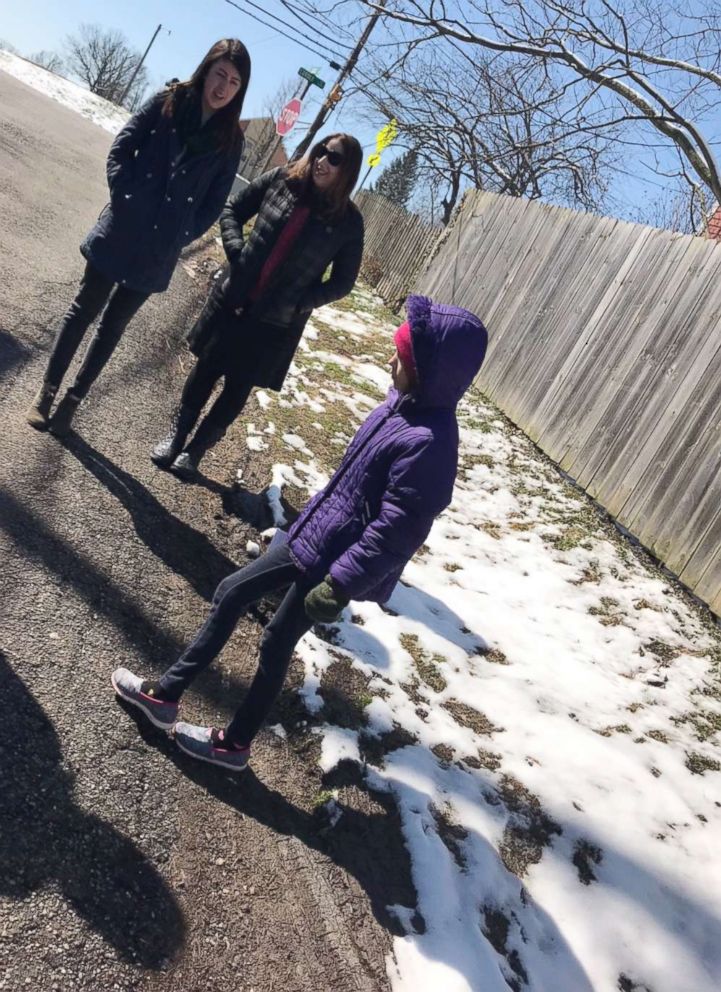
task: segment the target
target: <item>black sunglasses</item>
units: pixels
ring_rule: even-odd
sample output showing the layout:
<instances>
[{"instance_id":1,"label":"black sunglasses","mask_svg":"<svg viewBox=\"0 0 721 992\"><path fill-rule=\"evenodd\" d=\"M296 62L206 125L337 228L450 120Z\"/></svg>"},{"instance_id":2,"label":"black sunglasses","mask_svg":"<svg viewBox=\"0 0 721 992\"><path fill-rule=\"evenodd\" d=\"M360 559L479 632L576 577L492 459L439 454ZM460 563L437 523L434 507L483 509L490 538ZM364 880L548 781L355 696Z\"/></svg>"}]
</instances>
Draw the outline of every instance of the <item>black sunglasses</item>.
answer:
<instances>
[{"instance_id":1,"label":"black sunglasses","mask_svg":"<svg viewBox=\"0 0 721 992\"><path fill-rule=\"evenodd\" d=\"M344 156L339 152L328 149L325 145L321 145L318 150L316 159L326 157L329 164L333 167L337 167L342 163Z\"/></svg>"}]
</instances>

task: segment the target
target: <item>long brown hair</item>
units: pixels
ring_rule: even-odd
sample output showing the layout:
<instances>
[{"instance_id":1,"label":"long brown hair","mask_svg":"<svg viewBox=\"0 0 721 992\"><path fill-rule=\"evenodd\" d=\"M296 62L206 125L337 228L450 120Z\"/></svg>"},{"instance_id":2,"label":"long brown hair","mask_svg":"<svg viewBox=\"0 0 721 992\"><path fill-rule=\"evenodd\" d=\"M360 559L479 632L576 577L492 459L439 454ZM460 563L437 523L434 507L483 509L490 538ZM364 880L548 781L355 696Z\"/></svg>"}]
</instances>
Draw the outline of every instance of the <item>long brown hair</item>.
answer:
<instances>
[{"instance_id":1,"label":"long brown hair","mask_svg":"<svg viewBox=\"0 0 721 992\"><path fill-rule=\"evenodd\" d=\"M321 156L321 151L331 140L336 139L341 145L343 157L335 183L321 195L324 207L323 213L330 218L335 219L342 217L348 206L350 196L359 176L363 154L360 143L354 136L344 133L334 133L317 142L310 150L305 157L289 165L286 170L286 176L291 188L300 192L302 197L312 198L313 192L312 170L316 159Z\"/></svg>"},{"instance_id":2,"label":"long brown hair","mask_svg":"<svg viewBox=\"0 0 721 992\"><path fill-rule=\"evenodd\" d=\"M172 84L167 91L163 107L163 114L169 117L174 115L185 98L194 94L201 100L206 77L212 65L222 59L226 59L232 63L238 72L241 82L237 93L227 105L213 114L213 127L218 135L220 147L229 152L236 150L242 138L239 121L251 74L251 63L250 56L244 44L239 39L222 39L214 44L193 73L189 80Z\"/></svg>"}]
</instances>

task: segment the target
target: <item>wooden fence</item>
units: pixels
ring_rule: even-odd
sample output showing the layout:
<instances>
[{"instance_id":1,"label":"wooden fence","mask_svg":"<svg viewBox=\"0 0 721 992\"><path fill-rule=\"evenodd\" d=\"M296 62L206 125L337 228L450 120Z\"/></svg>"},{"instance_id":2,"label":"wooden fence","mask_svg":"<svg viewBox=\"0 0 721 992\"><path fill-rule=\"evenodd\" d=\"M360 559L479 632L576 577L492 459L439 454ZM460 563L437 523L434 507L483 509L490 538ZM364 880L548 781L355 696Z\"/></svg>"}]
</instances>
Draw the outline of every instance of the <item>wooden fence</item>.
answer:
<instances>
[{"instance_id":1,"label":"wooden fence","mask_svg":"<svg viewBox=\"0 0 721 992\"><path fill-rule=\"evenodd\" d=\"M414 284L418 275L427 265L444 229L424 224L418 217L393 204L384 197L367 192L360 192L354 201L364 215L366 247L364 254L363 273L366 280L386 302L395 304L403 300Z\"/></svg>"},{"instance_id":2,"label":"wooden fence","mask_svg":"<svg viewBox=\"0 0 721 992\"><path fill-rule=\"evenodd\" d=\"M412 281L413 290L471 309L484 319L490 333L489 353L478 380L482 390L550 456L719 615L721 603L721 243L480 191L468 195L454 222L440 241L433 261ZM367 249L395 272L394 257L375 244L372 225ZM387 271L378 286L400 284ZM414 253L398 233L408 257Z\"/></svg>"}]
</instances>

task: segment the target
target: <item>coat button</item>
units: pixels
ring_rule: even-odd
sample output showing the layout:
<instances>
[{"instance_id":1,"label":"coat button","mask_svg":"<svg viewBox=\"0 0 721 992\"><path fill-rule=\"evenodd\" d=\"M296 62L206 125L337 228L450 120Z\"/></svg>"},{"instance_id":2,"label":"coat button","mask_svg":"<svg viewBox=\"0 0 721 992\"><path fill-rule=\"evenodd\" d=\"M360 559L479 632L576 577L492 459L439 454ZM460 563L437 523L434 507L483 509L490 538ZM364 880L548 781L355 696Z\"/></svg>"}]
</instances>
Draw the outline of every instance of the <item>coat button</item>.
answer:
<instances>
[{"instance_id":1,"label":"coat button","mask_svg":"<svg viewBox=\"0 0 721 992\"><path fill-rule=\"evenodd\" d=\"M185 231L185 236L189 236L189 231Z\"/></svg>"},{"instance_id":2,"label":"coat button","mask_svg":"<svg viewBox=\"0 0 721 992\"><path fill-rule=\"evenodd\" d=\"M182 171L181 169L181 174L184 175L186 174L186 170L184 168Z\"/></svg>"},{"instance_id":3,"label":"coat button","mask_svg":"<svg viewBox=\"0 0 721 992\"><path fill-rule=\"evenodd\" d=\"M146 175L146 178L152 178L152 172L148 172Z\"/></svg>"},{"instance_id":4,"label":"coat button","mask_svg":"<svg viewBox=\"0 0 721 992\"><path fill-rule=\"evenodd\" d=\"M171 200L171 196L169 195L166 196L166 201L170 202Z\"/></svg>"},{"instance_id":5,"label":"coat button","mask_svg":"<svg viewBox=\"0 0 721 992\"><path fill-rule=\"evenodd\" d=\"M150 134L152 135L156 133L156 129L151 129Z\"/></svg>"},{"instance_id":6,"label":"coat button","mask_svg":"<svg viewBox=\"0 0 721 992\"><path fill-rule=\"evenodd\" d=\"M188 202L193 202L193 197L191 196L190 195L187 199Z\"/></svg>"},{"instance_id":7,"label":"coat button","mask_svg":"<svg viewBox=\"0 0 721 992\"><path fill-rule=\"evenodd\" d=\"M158 229L158 225L156 223L153 227L154 230L157 230Z\"/></svg>"}]
</instances>

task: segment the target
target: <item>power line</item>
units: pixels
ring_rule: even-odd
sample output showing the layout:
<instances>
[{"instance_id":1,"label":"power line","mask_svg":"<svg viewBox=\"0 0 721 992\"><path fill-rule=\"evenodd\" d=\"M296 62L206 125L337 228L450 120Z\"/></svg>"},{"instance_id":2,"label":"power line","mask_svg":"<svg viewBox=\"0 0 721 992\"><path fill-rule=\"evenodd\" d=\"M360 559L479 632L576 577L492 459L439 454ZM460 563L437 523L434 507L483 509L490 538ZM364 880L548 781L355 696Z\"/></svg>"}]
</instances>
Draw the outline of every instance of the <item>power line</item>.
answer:
<instances>
[{"instance_id":1,"label":"power line","mask_svg":"<svg viewBox=\"0 0 721 992\"><path fill-rule=\"evenodd\" d=\"M260 17L249 10L245 9L233 0L225 0L225 2L267 27L268 27L304 48L328 63L334 68L340 68L337 64L331 63L327 55L317 50L302 42L296 37L267 22ZM344 60L346 56L329 48L321 42L315 41L316 45L327 50L330 54L339 59ZM245 0L245 2L273 18L281 23L286 23L275 15L269 13L250 0ZM299 32L305 38L309 37Z\"/></svg>"},{"instance_id":2,"label":"power line","mask_svg":"<svg viewBox=\"0 0 721 992\"><path fill-rule=\"evenodd\" d=\"M317 32L317 23L312 23L300 14L295 6L287 0L280 0L281 5L286 9L305 26ZM325 27L335 31L341 31L348 34L347 28L342 28L317 12L315 13L316 21L321 23ZM353 44L349 44L338 39L332 39L327 34L323 34L322 37L348 48L349 50L353 48ZM310 13L305 11L303 13Z\"/></svg>"}]
</instances>

